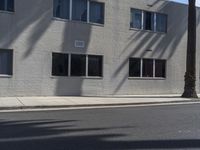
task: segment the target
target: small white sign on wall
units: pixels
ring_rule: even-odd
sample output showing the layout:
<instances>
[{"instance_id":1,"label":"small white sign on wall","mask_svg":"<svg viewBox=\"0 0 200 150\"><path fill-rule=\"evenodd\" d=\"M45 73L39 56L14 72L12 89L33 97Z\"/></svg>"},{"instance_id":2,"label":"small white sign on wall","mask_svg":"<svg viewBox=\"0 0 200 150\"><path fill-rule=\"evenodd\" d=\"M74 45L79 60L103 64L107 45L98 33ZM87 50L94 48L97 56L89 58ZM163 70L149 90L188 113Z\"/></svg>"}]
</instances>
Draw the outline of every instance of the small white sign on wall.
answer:
<instances>
[{"instance_id":1,"label":"small white sign on wall","mask_svg":"<svg viewBox=\"0 0 200 150\"><path fill-rule=\"evenodd\" d=\"M85 48L85 41L79 40L75 40L75 43L74 44L76 48Z\"/></svg>"}]
</instances>

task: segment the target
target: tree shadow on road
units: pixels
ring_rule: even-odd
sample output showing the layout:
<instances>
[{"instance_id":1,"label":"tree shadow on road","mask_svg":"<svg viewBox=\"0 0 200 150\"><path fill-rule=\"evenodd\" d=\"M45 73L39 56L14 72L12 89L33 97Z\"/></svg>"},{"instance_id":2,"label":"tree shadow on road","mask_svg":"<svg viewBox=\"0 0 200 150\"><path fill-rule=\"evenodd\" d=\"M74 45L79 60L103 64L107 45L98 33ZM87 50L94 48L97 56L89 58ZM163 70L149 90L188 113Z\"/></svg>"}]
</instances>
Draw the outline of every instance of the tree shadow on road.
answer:
<instances>
[{"instance_id":1,"label":"tree shadow on road","mask_svg":"<svg viewBox=\"0 0 200 150\"><path fill-rule=\"evenodd\" d=\"M128 137L128 135L123 133L114 133L113 130L117 129L121 129L134 128L134 126L116 126L112 127L90 128L78 127L76 123L80 120L34 120L14 121L0 120L0 149L5 150L122 150L145 149L172 149L195 148L200 148L200 140L196 139L185 139L147 140L133 140L135 139L128 140L122 139Z\"/></svg>"}]
</instances>

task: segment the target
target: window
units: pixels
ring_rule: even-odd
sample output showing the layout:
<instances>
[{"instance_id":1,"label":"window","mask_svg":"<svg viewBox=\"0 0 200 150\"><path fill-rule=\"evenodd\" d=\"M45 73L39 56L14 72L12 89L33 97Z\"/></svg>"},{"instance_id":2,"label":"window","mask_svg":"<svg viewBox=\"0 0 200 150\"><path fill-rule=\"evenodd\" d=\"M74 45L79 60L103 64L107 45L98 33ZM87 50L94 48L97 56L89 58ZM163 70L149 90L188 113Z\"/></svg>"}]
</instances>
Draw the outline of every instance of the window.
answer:
<instances>
[{"instance_id":1,"label":"window","mask_svg":"<svg viewBox=\"0 0 200 150\"><path fill-rule=\"evenodd\" d=\"M142 29L142 11L140 10L135 9L131 9L131 27L133 28Z\"/></svg>"},{"instance_id":2,"label":"window","mask_svg":"<svg viewBox=\"0 0 200 150\"><path fill-rule=\"evenodd\" d=\"M87 0L73 0L72 5L72 19L74 20L81 21L85 21L86 23L87 19Z\"/></svg>"},{"instance_id":3,"label":"window","mask_svg":"<svg viewBox=\"0 0 200 150\"><path fill-rule=\"evenodd\" d=\"M13 61L13 51L11 50L0 50L0 75L12 75Z\"/></svg>"},{"instance_id":4,"label":"window","mask_svg":"<svg viewBox=\"0 0 200 150\"><path fill-rule=\"evenodd\" d=\"M72 54L71 57L71 76L86 76L86 57L87 56L83 55Z\"/></svg>"},{"instance_id":5,"label":"window","mask_svg":"<svg viewBox=\"0 0 200 150\"><path fill-rule=\"evenodd\" d=\"M53 9L53 16L57 18L66 19L91 23L105 24L104 23L104 3L87 0L54 0Z\"/></svg>"},{"instance_id":6,"label":"window","mask_svg":"<svg viewBox=\"0 0 200 150\"><path fill-rule=\"evenodd\" d=\"M54 5L53 16L56 17L64 19L69 19L70 4L70 0L54 0Z\"/></svg>"},{"instance_id":7,"label":"window","mask_svg":"<svg viewBox=\"0 0 200 150\"><path fill-rule=\"evenodd\" d=\"M90 4L90 22L95 23L104 24L104 3L102 3L91 1Z\"/></svg>"},{"instance_id":8,"label":"window","mask_svg":"<svg viewBox=\"0 0 200 150\"><path fill-rule=\"evenodd\" d=\"M143 63L142 76L145 77L153 77L153 60L151 59L143 59Z\"/></svg>"},{"instance_id":9,"label":"window","mask_svg":"<svg viewBox=\"0 0 200 150\"><path fill-rule=\"evenodd\" d=\"M90 55L88 57L88 76L97 76L101 77L102 75L102 56L98 56Z\"/></svg>"},{"instance_id":10,"label":"window","mask_svg":"<svg viewBox=\"0 0 200 150\"><path fill-rule=\"evenodd\" d=\"M103 66L102 68L103 62L103 56L92 55L76 54L68 54L56 53L52 53L52 76L76 76L97 77L102 77L103 75ZM69 62L70 59L70 64Z\"/></svg>"},{"instance_id":11,"label":"window","mask_svg":"<svg viewBox=\"0 0 200 150\"><path fill-rule=\"evenodd\" d=\"M155 60L155 77L160 77L165 78L166 73L166 69L164 68L166 68L165 64L166 66L166 61L164 60Z\"/></svg>"},{"instance_id":12,"label":"window","mask_svg":"<svg viewBox=\"0 0 200 150\"><path fill-rule=\"evenodd\" d=\"M136 77L159 78L166 78L166 60L149 59L132 58L130 58L129 61L129 77Z\"/></svg>"},{"instance_id":13,"label":"window","mask_svg":"<svg viewBox=\"0 0 200 150\"><path fill-rule=\"evenodd\" d=\"M140 77L141 62L141 59L137 58L130 58L129 63L129 76L132 77Z\"/></svg>"},{"instance_id":14,"label":"window","mask_svg":"<svg viewBox=\"0 0 200 150\"><path fill-rule=\"evenodd\" d=\"M156 17L156 31L159 32L166 32L167 28L167 16L162 14L158 14L157 12Z\"/></svg>"},{"instance_id":15,"label":"window","mask_svg":"<svg viewBox=\"0 0 200 150\"><path fill-rule=\"evenodd\" d=\"M53 53L52 56L52 75L55 76L68 76L68 54Z\"/></svg>"},{"instance_id":16,"label":"window","mask_svg":"<svg viewBox=\"0 0 200 150\"><path fill-rule=\"evenodd\" d=\"M0 0L0 10L5 11L15 12L14 11L14 0Z\"/></svg>"},{"instance_id":17,"label":"window","mask_svg":"<svg viewBox=\"0 0 200 150\"><path fill-rule=\"evenodd\" d=\"M145 30L149 30L154 31L154 13L150 12L144 12L144 28Z\"/></svg>"},{"instance_id":18,"label":"window","mask_svg":"<svg viewBox=\"0 0 200 150\"><path fill-rule=\"evenodd\" d=\"M135 9L131 8L131 19L130 26L131 28L147 30L157 32L167 32L167 15L159 13L157 13Z\"/></svg>"}]
</instances>

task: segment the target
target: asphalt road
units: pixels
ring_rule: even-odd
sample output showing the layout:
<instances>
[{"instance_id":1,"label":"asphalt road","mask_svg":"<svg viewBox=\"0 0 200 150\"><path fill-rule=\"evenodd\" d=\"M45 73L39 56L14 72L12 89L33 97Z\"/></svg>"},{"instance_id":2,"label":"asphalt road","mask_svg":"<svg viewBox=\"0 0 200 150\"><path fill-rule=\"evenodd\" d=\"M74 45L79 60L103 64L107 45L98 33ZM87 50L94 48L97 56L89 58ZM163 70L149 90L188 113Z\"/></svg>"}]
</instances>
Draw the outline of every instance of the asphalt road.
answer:
<instances>
[{"instance_id":1,"label":"asphalt road","mask_svg":"<svg viewBox=\"0 0 200 150\"><path fill-rule=\"evenodd\" d=\"M26 112L4 113L0 113L0 150L120 150L149 149L155 150L160 149L200 149L200 104L194 104L192 105L157 106L141 107L116 108L81 110L48 111L38 112Z\"/></svg>"}]
</instances>

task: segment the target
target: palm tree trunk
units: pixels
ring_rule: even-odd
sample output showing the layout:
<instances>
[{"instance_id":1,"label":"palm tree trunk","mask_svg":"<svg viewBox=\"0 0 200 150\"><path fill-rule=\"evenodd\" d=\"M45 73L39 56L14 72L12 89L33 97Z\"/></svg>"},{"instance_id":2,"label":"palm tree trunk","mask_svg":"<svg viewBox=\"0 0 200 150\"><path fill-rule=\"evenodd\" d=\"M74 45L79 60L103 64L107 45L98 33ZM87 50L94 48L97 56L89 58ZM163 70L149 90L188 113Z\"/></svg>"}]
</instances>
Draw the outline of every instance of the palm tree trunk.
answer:
<instances>
[{"instance_id":1,"label":"palm tree trunk","mask_svg":"<svg viewBox=\"0 0 200 150\"><path fill-rule=\"evenodd\" d=\"M185 78L185 83L184 92L182 96L182 97L189 98L196 98L198 97L196 91L196 8L195 4L196 0L188 0L189 3L188 8L188 34L187 51L186 69Z\"/></svg>"}]
</instances>

